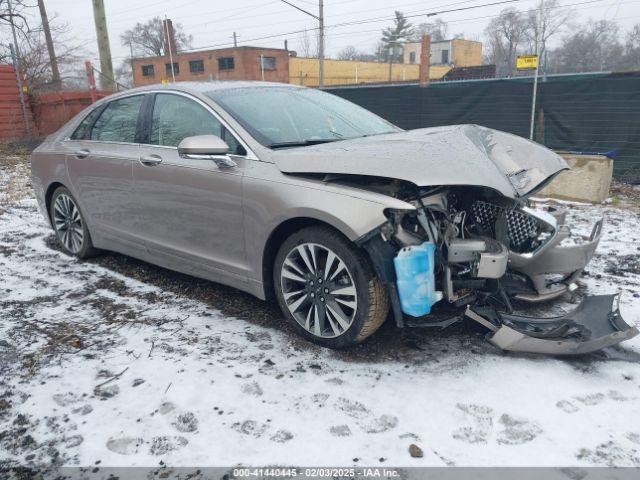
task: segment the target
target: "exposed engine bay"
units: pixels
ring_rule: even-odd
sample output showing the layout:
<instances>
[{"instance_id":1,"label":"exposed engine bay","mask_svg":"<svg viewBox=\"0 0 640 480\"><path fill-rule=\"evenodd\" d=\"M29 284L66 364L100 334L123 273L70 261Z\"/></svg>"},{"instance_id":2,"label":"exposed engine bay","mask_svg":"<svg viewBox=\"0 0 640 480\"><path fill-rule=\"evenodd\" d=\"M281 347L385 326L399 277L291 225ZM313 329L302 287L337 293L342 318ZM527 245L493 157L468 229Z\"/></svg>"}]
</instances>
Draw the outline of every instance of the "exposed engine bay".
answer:
<instances>
[{"instance_id":1,"label":"exposed engine bay","mask_svg":"<svg viewBox=\"0 0 640 480\"><path fill-rule=\"evenodd\" d=\"M590 236L567 247L561 243L572 234L565 224L566 210L533 210L526 199L510 199L486 187L454 186L411 189L407 184L385 184L381 182L371 188L383 190L412 204L416 210L386 210L387 222L361 242L368 251L380 275L389 287L397 326L447 326L465 316L480 323L493 332L491 341L502 349L557 354L572 354L595 350L636 335L637 329L626 324L620 316L615 296L586 297L576 310L558 318L531 318L514 315L514 304L539 303L553 300L577 289L577 280L592 257L600 239L603 220L596 222ZM446 311L464 311L447 319L432 314L431 308L434 304Z\"/></svg>"}]
</instances>

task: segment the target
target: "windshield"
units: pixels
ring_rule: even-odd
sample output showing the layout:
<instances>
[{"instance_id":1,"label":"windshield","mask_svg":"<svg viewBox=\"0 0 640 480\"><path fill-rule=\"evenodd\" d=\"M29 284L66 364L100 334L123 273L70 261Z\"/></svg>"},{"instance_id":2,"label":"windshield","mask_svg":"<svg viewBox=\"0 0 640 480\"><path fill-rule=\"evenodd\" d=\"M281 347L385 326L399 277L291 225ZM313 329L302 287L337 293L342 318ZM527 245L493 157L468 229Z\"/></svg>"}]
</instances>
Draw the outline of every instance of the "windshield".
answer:
<instances>
[{"instance_id":1,"label":"windshield","mask_svg":"<svg viewBox=\"0 0 640 480\"><path fill-rule=\"evenodd\" d=\"M257 141L270 148L300 146L400 131L401 130L365 109L336 96L317 90L302 88L280 87L254 87L250 88L226 89L208 92L207 95L215 101L237 120Z\"/></svg>"}]
</instances>

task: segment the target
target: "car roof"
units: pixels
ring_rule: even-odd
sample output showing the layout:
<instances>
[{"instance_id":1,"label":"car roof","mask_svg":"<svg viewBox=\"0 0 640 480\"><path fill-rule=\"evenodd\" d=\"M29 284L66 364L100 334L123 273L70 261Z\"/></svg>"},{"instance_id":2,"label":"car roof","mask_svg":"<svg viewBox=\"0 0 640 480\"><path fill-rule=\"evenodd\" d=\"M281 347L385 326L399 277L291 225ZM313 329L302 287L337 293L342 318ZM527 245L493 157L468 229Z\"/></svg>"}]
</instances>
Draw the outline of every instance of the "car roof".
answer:
<instances>
[{"instance_id":1,"label":"car roof","mask_svg":"<svg viewBox=\"0 0 640 480\"><path fill-rule=\"evenodd\" d=\"M129 94L137 92L143 92L151 90L158 91L156 90L181 91L191 93L202 93L221 90L249 88L264 87L275 87L296 89L305 88L300 86L285 83L254 81L220 81L192 82L188 81L186 82L179 82L164 84L156 84L133 88L119 93L123 93Z\"/></svg>"}]
</instances>

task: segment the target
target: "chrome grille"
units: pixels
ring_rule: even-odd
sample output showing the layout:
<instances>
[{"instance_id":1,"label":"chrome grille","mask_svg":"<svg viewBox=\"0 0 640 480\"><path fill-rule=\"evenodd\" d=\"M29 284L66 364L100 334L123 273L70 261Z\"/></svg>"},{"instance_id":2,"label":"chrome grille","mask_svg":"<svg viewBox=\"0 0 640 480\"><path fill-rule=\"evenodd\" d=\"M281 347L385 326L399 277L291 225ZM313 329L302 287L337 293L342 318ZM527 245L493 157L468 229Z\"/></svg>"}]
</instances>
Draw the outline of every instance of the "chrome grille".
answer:
<instances>
[{"instance_id":1,"label":"chrome grille","mask_svg":"<svg viewBox=\"0 0 640 480\"><path fill-rule=\"evenodd\" d=\"M527 213L517 210L506 210L501 206L478 200L472 204L472 213L475 221L483 231L495 231L495 224L497 220L503 213L506 215L507 235L512 248L519 249L532 240L539 236L541 229L537 219Z\"/></svg>"}]
</instances>

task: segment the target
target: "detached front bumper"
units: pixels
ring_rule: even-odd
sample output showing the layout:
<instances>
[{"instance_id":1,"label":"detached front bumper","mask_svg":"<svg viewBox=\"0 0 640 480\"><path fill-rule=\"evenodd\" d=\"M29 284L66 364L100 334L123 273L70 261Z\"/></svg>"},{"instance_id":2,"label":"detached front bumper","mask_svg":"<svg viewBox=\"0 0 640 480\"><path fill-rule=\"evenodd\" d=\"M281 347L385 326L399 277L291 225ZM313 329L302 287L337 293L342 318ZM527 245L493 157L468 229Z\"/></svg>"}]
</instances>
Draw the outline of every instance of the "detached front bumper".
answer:
<instances>
[{"instance_id":1,"label":"detached front bumper","mask_svg":"<svg viewBox=\"0 0 640 480\"><path fill-rule=\"evenodd\" d=\"M540 319L502 313L490 308L468 307L465 313L467 317L483 325L492 331L489 341L500 349L508 351L535 353L554 355L573 355L589 353L621 342L634 337L639 333L637 327L628 325L622 318L619 309L619 294L615 295L586 296L576 309L560 317Z\"/></svg>"},{"instance_id":2,"label":"detached front bumper","mask_svg":"<svg viewBox=\"0 0 640 480\"><path fill-rule=\"evenodd\" d=\"M558 221L558 229L555 235L540 251L529 254L520 254L511 252L509 256L509 267L513 270L527 276L532 283L536 293L520 293L514 296L518 300L536 303L551 300L559 297L570 289L571 284L580 276L583 270L593 256L601 238L604 219L600 219L594 226L589 237L581 237L581 243L569 246L561 246L562 242L571 235L570 229L564 224L565 213L561 211L554 215Z\"/></svg>"}]
</instances>

